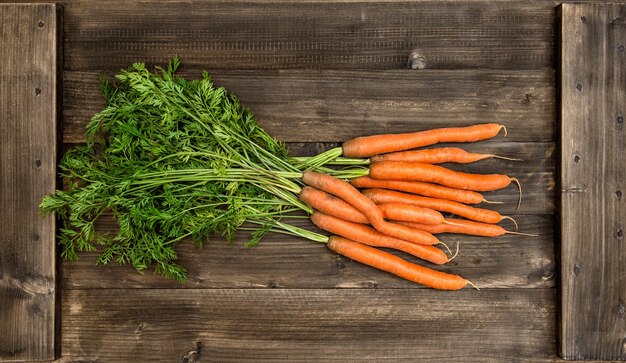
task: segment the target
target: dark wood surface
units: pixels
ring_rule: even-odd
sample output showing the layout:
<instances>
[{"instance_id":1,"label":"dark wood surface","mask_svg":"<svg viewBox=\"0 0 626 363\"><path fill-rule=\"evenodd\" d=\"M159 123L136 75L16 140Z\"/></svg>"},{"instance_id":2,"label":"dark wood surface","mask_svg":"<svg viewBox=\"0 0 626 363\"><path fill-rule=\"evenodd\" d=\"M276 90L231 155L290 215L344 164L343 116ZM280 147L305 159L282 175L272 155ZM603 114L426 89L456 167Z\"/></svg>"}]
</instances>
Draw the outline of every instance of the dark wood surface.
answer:
<instances>
[{"instance_id":1,"label":"dark wood surface","mask_svg":"<svg viewBox=\"0 0 626 363\"><path fill-rule=\"evenodd\" d=\"M358 360L432 359L442 361L550 361L556 358L555 220L556 178L556 97L554 55L556 10L552 4L488 3L247 3L195 3L191 13L187 3L172 2L159 7L143 2L100 4L80 1L66 4L63 106L65 146L84 141L82 131L88 119L104 105L98 93L98 75L111 76L137 59L153 64L166 62L175 52L183 57L182 75L193 77L206 68L217 82L235 92L271 134L289 145L292 155L308 155L328 149L349 138L373 133L410 131L443 126L495 121L505 123L510 135L470 146L471 150L522 158L523 162L492 160L454 168L479 172L508 172L522 181L524 196L521 210L514 211L518 191L513 187L487 196L506 203L493 207L516 217L522 229L539 237L507 236L491 239L449 235L442 239L454 249L459 241L460 254L450 264L435 268L464 275L484 290L443 294L415 285L333 254L320 244L275 234L253 249L241 248L245 234L232 245L218 238L198 250L187 243L179 245L180 262L190 270L190 282L181 285L146 272L143 276L126 266L94 266L94 255L84 254L79 262L63 264L64 301L62 347L65 361L96 360L205 361L353 359ZM425 70L408 70L407 55L418 44L427 60ZM103 231L115 231L115 221L105 216L97 227Z\"/></svg>"},{"instance_id":2,"label":"dark wood surface","mask_svg":"<svg viewBox=\"0 0 626 363\"><path fill-rule=\"evenodd\" d=\"M38 211L39 200L45 194L54 191L56 178L57 112L57 8L53 5L14 5L0 4L0 55L2 62L0 69L0 186L1 193L0 208L3 212L0 221L0 361L53 360L55 353L55 294L56 290L55 255L55 222L53 216L42 218Z\"/></svg>"},{"instance_id":3,"label":"dark wood surface","mask_svg":"<svg viewBox=\"0 0 626 363\"><path fill-rule=\"evenodd\" d=\"M561 116L561 167L561 277L562 281L561 320L561 350L564 357L575 359L626 359L626 322L624 318L626 295L626 275L624 269L626 254L623 249L626 208L622 194L626 180L626 140L624 136L623 119L626 109L626 6L589 4L574 6L562 5Z\"/></svg>"},{"instance_id":4,"label":"dark wood surface","mask_svg":"<svg viewBox=\"0 0 626 363\"><path fill-rule=\"evenodd\" d=\"M358 289L206 289L176 290L158 289L70 290L65 292L63 337L65 355L61 362L95 361L100 362L159 361L180 362L315 361L418 361L441 362L555 362L555 325L556 303L555 288L466 290L454 293L420 289Z\"/></svg>"},{"instance_id":5,"label":"dark wood surface","mask_svg":"<svg viewBox=\"0 0 626 363\"><path fill-rule=\"evenodd\" d=\"M330 70L210 71L215 82L233 91L258 117L262 126L275 137L286 142L339 142L353 137L379 133L381 126L390 132L406 132L456 124L467 124L489 120L505 124L509 132L506 141L550 142L555 139L556 104L554 70L497 71L489 70L406 70L376 71L366 70L354 71ZM66 72L64 76L64 142L84 142L84 128L90 117L105 105L99 94L98 76L104 72ZM181 72L181 76L200 77L200 71Z\"/></svg>"},{"instance_id":6,"label":"dark wood surface","mask_svg":"<svg viewBox=\"0 0 626 363\"><path fill-rule=\"evenodd\" d=\"M534 4L495 2L370 2L361 3L280 1L276 2L194 2L191 7L187 2L129 1L119 0L95 3L85 0L68 3L66 14L66 37L67 43L65 67L69 70L116 70L140 59L153 64L166 62L176 52L184 54L187 64L213 69L319 69L340 68L397 69L406 67L409 53L416 48L424 55L427 68L473 68L524 69L552 67L554 61L555 7L549 3Z\"/></svg>"},{"instance_id":7,"label":"dark wood surface","mask_svg":"<svg viewBox=\"0 0 626 363\"><path fill-rule=\"evenodd\" d=\"M232 245L216 237L199 250L184 242L178 248L181 263L189 269L190 281L182 285L147 272L142 276L127 266L94 266L94 254L83 254L77 263L62 263L61 362L111 362L150 361L159 362L347 360L361 361L558 362L559 301L557 288L559 270L557 234L558 154L558 34L557 1L329 1L297 2L292 0L260 1L60 1L64 7L63 148L84 142L83 126L104 104L98 93L98 75L108 76L138 60L160 66L177 53L183 58L182 75L193 76L206 68L217 82L234 91L257 115L263 128L288 144L293 155L310 155L338 145L349 137L384 132L401 132L444 126L497 121L506 125L510 135L468 146L469 150L519 157L523 162L489 160L455 169L481 172L505 172L522 180L524 197L520 211L514 211L518 191L512 187L487 195L505 204L491 207L516 218L523 232L536 233L537 237L504 236L492 239L451 235L441 238L454 249L459 241L460 254L450 263L437 269L463 274L482 289L445 293L426 289L337 256L320 244L281 235L270 235L254 249L241 248L245 234ZM425 69L408 69L409 53L415 48L424 59ZM102 231L116 231L112 216L104 216L97 227Z\"/></svg>"}]
</instances>

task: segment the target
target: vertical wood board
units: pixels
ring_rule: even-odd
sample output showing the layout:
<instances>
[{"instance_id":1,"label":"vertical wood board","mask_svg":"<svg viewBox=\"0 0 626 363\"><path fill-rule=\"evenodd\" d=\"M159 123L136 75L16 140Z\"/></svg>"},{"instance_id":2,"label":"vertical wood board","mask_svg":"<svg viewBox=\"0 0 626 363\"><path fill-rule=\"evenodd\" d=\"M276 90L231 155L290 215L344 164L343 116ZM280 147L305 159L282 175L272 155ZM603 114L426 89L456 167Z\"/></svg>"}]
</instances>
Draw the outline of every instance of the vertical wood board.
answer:
<instances>
[{"instance_id":1,"label":"vertical wood board","mask_svg":"<svg viewBox=\"0 0 626 363\"><path fill-rule=\"evenodd\" d=\"M575 5L566 4L561 6L561 120L560 124L561 152L561 326L561 356L567 359L626 359L626 251L623 247L626 210L623 194L626 172L625 134L623 120L626 110L626 5L581 4Z\"/></svg>"},{"instance_id":2,"label":"vertical wood board","mask_svg":"<svg viewBox=\"0 0 626 363\"><path fill-rule=\"evenodd\" d=\"M0 4L0 121L0 209L2 213L0 220L0 361L30 361L55 359L55 222L52 216L40 217L38 206L43 195L54 191L56 174L57 116L57 7L53 4Z\"/></svg>"}]
</instances>

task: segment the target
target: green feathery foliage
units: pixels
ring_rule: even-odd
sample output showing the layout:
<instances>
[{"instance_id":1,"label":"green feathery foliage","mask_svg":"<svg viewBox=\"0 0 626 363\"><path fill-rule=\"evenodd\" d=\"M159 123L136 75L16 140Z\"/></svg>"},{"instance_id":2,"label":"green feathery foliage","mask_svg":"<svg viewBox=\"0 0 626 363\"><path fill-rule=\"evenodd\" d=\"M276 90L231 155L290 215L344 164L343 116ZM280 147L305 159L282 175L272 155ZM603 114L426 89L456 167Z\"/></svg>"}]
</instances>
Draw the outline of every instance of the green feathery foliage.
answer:
<instances>
[{"instance_id":1,"label":"green feathery foliage","mask_svg":"<svg viewBox=\"0 0 626 363\"><path fill-rule=\"evenodd\" d=\"M62 256L70 260L76 260L80 251L100 251L97 263L104 264L115 261L121 264L130 263L139 271L151 268L168 277L182 281L186 280L186 271L176 263L175 244L183 238L190 237L199 246L213 234L219 234L232 241L238 228L246 221L260 225L246 245L253 246L270 230L286 212L309 209L297 199L301 169L311 166L306 162L290 163L285 146L266 133L257 123L252 113L224 88L215 86L206 72L201 79L189 81L174 75L181 61L176 57L165 69L158 68L158 73L150 73L141 62L119 73L115 84L102 80L101 89L107 103L105 108L93 117L87 128L87 143L68 151L60 162L60 171L67 187L43 198L40 208L45 213L55 212L62 222L58 240L63 249ZM104 213L112 213L119 225L119 232L114 235L96 235L93 222ZM321 164L318 157L314 164Z\"/></svg>"}]
</instances>

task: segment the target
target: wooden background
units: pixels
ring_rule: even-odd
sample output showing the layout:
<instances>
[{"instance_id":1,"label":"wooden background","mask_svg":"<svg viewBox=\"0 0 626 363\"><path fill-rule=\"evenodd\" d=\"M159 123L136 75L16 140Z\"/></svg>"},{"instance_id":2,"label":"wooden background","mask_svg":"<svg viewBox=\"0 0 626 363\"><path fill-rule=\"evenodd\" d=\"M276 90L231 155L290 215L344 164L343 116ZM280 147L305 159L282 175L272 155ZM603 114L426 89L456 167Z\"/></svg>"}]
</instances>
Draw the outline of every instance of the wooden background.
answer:
<instances>
[{"instance_id":1,"label":"wooden background","mask_svg":"<svg viewBox=\"0 0 626 363\"><path fill-rule=\"evenodd\" d=\"M486 196L506 203L496 209L517 219L522 230L539 237L506 236L490 239L449 235L441 239L452 246L460 242L459 257L439 269L465 276L482 289L453 292L431 291L338 256L314 242L273 234L253 249L243 249L239 240L232 245L216 238L199 251L186 242L178 246L180 261L189 271L189 283L181 284L147 273L141 276L129 267L93 265L95 255L85 254L75 263L62 262L59 284L62 302L59 317L61 362L158 361L166 362L359 360L371 361L558 362L557 223L557 75L559 19L556 2L480 1L343 2L253 1L76 1L63 1L62 134L64 149L83 141L84 125L104 104L98 92L98 75L109 75L137 60L161 66L175 54L182 56L182 74L193 77L205 68L219 84L232 90L256 113L262 126L278 139L287 142L293 155L310 155L334 146L351 137L383 132L404 132L444 126L497 122L506 125L510 135L471 145L467 149L525 159L523 163L491 159L457 169L479 172L505 172L521 181L524 193L521 209L515 212L517 190L513 187ZM425 69L412 69L406 64L413 49L424 57ZM105 215L98 226L100 231L115 231L115 222Z\"/></svg>"}]
</instances>

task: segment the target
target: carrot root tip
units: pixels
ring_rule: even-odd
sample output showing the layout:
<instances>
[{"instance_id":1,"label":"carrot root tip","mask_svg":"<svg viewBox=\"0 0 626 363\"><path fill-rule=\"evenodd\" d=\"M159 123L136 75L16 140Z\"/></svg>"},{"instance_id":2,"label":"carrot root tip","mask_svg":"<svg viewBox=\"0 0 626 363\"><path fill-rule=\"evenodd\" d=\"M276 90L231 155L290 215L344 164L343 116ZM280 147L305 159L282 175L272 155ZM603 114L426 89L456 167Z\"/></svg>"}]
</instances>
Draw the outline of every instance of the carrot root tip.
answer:
<instances>
[{"instance_id":1,"label":"carrot root tip","mask_svg":"<svg viewBox=\"0 0 626 363\"><path fill-rule=\"evenodd\" d=\"M521 205L522 197L522 190L520 181L516 178L510 178L510 180L517 184L518 189L519 193L518 202L515 211L518 211Z\"/></svg>"},{"instance_id":2,"label":"carrot root tip","mask_svg":"<svg viewBox=\"0 0 626 363\"><path fill-rule=\"evenodd\" d=\"M514 158L506 157L498 155L493 154L489 154L489 157L499 159L511 161L523 161L523 159Z\"/></svg>"},{"instance_id":3,"label":"carrot root tip","mask_svg":"<svg viewBox=\"0 0 626 363\"><path fill-rule=\"evenodd\" d=\"M516 221L512 217L508 216L503 216L501 220L507 219L512 221L514 223L515 227L515 231L518 231L519 229L519 227Z\"/></svg>"},{"instance_id":4,"label":"carrot root tip","mask_svg":"<svg viewBox=\"0 0 626 363\"><path fill-rule=\"evenodd\" d=\"M502 129L504 130L504 137L507 137L508 133L508 132L505 125L502 125Z\"/></svg>"},{"instance_id":5,"label":"carrot root tip","mask_svg":"<svg viewBox=\"0 0 626 363\"><path fill-rule=\"evenodd\" d=\"M458 254L460 249L459 246L460 243L457 240L457 245L455 253L451 257L448 261L448 262L453 260L453 259L457 257Z\"/></svg>"},{"instance_id":6,"label":"carrot root tip","mask_svg":"<svg viewBox=\"0 0 626 363\"><path fill-rule=\"evenodd\" d=\"M490 204L503 204L503 202L501 201L492 201L485 199L483 199L482 202Z\"/></svg>"},{"instance_id":7,"label":"carrot root tip","mask_svg":"<svg viewBox=\"0 0 626 363\"><path fill-rule=\"evenodd\" d=\"M481 291L479 290L481 289L469 280L466 280L469 285L477 290Z\"/></svg>"},{"instance_id":8,"label":"carrot root tip","mask_svg":"<svg viewBox=\"0 0 626 363\"><path fill-rule=\"evenodd\" d=\"M440 241L439 243L443 245L450 255L452 255L452 253L448 245L443 242ZM449 262L451 259L448 260L448 261Z\"/></svg>"},{"instance_id":9,"label":"carrot root tip","mask_svg":"<svg viewBox=\"0 0 626 363\"><path fill-rule=\"evenodd\" d=\"M511 231L507 231L505 232L506 234L519 235L531 237L539 237L539 235L538 234L534 234L519 232Z\"/></svg>"}]
</instances>

